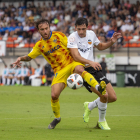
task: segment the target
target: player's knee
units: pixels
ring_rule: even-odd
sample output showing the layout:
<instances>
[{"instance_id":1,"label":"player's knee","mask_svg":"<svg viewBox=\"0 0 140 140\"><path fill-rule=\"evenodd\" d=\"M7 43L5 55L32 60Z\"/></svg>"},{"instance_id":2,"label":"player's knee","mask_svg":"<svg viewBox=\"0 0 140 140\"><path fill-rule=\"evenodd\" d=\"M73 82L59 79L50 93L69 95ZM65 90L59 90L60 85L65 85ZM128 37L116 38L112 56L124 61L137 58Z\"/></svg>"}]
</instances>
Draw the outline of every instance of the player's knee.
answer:
<instances>
[{"instance_id":1,"label":"player's knee","mask_svg":"<svg viewBox=\"0 0 140 140\"><path fill-rule=\"evenodd\" d=\"M114 95L111 100L113 102L115 102L117 99L116 95Z\"/></svg>"},{"instance_id":2,"label":"player's knee","mask_svg":"<svg viewBox=\"0 0 140 140\"><path fill-rule=\"evenodd\" d=\"M103 99L105 103L106 102L108 101L108 94L104 94L106 95L102 95L101 99L102 97L102 101Z\"/></svg>"},{"instance_id":3,"label":"player's knee","mask_svg":"<svg viewBox=\"0 0 140 140\"><path fill-rule=\"evenodd\" d=\"M84 70L83 66L79 65L80 66L76 66L74 70L74 73L76 73L80 75L82 75L82 74Z\"/></svg>"},{"instance_id":4,"label":"player's knee","mask_svg":"<svg viewBox=\"0 0 140 140\"><path fill-rule=\"evenodd\" d=\"M52 100L57 100L59 96L55 93L53 92L51 95Z\"/></svg>"},{"instance_id":5,"label":"player's knee","mask_svg":"<svg viewBox=\"0 0 140 140\"><path fill-rule=\"evenodd\" d=\"M117 99L116 95L114 95L110 97L109 98L108 102L111 103L111 102L115 102Z\"/></svg>"}]
</instances>

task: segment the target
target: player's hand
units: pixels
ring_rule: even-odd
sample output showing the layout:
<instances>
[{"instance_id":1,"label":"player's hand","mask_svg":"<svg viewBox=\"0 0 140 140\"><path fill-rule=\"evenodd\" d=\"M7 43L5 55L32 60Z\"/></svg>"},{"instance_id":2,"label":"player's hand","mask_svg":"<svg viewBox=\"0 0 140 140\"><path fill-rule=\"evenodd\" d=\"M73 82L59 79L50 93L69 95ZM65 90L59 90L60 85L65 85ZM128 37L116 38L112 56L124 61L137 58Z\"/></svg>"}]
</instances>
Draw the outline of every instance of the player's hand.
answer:
<instances>
[{"instance_id":1,"label":"player's hand","mask_svg":"<svg viewBox=\"0 0 140 140\"><path fill-rule=\"evenodd\" d=\"M101 65L97 62L92 62L91 60L90 65L91 66L96 70L102 70L102 69Z\"/></svg>"},{"instance_id":2,"label":"player's hand","mask_svg":"<svg viewBox=\"0 0 140 140\"><path fill-rule=\"evenodd\" d=\"M114 43L118 40L117 39L122 37L121 33L119 33L115 32L111 38L112 43Z\"/></svg>"},{"instance_id":3,"label":"player's hand","mask_svg":"<svg viewBox=\"0 0 140 140\"><path fill-rule=\"evenodd\" d=\"M20 64L21 58L19 56L16 61L13 63L12 62L13 65L13 69L16 65L17 66L21 67L21 62Z\"/></svg>"}]
</instances>

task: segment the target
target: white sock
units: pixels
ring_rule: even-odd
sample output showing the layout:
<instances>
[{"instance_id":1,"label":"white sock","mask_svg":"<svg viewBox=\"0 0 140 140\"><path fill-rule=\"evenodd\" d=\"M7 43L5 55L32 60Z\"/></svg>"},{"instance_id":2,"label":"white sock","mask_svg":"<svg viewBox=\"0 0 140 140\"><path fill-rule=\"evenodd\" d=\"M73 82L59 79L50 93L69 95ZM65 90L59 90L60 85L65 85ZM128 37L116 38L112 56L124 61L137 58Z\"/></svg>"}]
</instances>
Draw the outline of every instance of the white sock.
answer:
<instances>
[{"instance_id":1,"label":"white sock","mask_svg":"<svg viewBox=\"0 0 140 140\"><path fill-rule=\"evenodd\" d=\"M6 80L3 76L2 83L5 85L6 84L6 82L5 84Z\"/></svg>"},{"instance_id":2,"label":"white sock","mask_svg":"<svg viewBox=\"0 0 140 140\"><path fill-rule=\"evenodd\" d=\"M98 92L98 89L99 85L97 85L96 84L95 88Z\"/></svg>"},{"instance_id":3,"label":"white sock","mask_svg":"<svg viewBox=\"0 0 140 140\"><path fill-rule=\"evenodd\" d=\"M17 84L19 85L20 84L20 80L17 80Z\"/></svg>"},{"instance_id":4,"label":"white sock","mask_svg":"<svg viewBox=\"0 0 140 140\"><path fill-rule=\"evenodd\" d=\"M22 80L22 85L24 85L24 80Z\"/></svg>"},{"instance_id":5,"label":"white sock","mask_svg":"<svg viewBox=\"0 0 140 140\"><path fill-rule=\"evenodd\" d=\"M60 117L58 118L54 118L57 119L59 121L61 118Z\"/></svg>"},{"instance_id":6,"label":"white sock","mask_svg":"<svg viewBox=\"0 0 140 140\"><path fill-rule=\"evenodd\" d=\"M102 103L99 99L98 103L98 107L99 115L99 122L101 122L105 121L106 110L107 108L107 103Z\"/></svg>"},{"instance_id":7,"label":"white sock","mask_svg":"<svg viewBox=\"0 0 140 140\"><path fill-rule=\"evenodd\" d=\"M12 80L12 84L13 86L15 82L15 78L13 78Z\"/></svg>"},{"instance_id":8,"label":"white sock","mask_svg":"<svg viewBox=\"0 0 140 140\"><path fill-rule=\"evenodd\" d=\"M10 79L8 77L7 81L7 85L10 85Z\"/></svg>"},{"instance_id":9,"label":"white sock","mask_svg":"<svg viewBox=\"0 0 140 140\"><path fill-rule=\"evenodd\" d=\"M91 102L89 102L88 106L89 110L91 110L97 107L98 107L98 102L100 99L100 97L97 98L97 99Z\"/></svg>"}]
</instances>

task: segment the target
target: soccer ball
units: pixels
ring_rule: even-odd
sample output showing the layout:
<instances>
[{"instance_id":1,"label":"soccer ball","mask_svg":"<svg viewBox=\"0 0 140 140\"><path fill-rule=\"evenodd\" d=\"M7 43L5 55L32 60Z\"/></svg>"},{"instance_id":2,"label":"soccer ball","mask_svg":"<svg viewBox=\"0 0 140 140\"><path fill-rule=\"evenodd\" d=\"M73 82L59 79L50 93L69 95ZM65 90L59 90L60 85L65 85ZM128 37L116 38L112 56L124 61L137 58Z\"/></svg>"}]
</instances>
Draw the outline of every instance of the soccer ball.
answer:
<instances>
[{"instance_id":1,"label":"soccer ball","mask_svg":"<svg viewBox=\"0 0 140 140\"><path fill-rule=\"evenodd\" d=\"M67 79L67 83L68 87L70 87L72 89L77 89L81 87L82 87L83 83L83 81L82 77L78 74L71 74Z\"/></svg>"}]
</instances>

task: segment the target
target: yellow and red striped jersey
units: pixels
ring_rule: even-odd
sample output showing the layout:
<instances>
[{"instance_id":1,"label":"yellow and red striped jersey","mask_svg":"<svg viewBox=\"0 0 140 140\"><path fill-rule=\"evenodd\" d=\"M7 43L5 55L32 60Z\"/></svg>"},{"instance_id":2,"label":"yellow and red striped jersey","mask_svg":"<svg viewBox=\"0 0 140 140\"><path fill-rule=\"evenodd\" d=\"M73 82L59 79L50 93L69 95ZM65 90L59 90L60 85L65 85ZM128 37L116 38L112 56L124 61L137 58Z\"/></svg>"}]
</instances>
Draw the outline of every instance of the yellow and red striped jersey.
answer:
<instances>
[{"instance_id":1,"label":"yellow and red striped jersey","mask_svg":"<svg viewBox=\"0 0 140 140\"><path fill-rule=\"evenodd\" d=\"M44 55L42 56L48 61L46 62L50 63L52 68L54 72L55 73L65 67L69 64L73 62L73 59L71 55L70 56L70 52L67 47L67 38L63 33L55 31L51 32L50 38L47 40L45 40L41 38L35 45L32 50L28 55L29 57L34 58L35 58L40 55Z\"/></svg>"}]
</instances>

